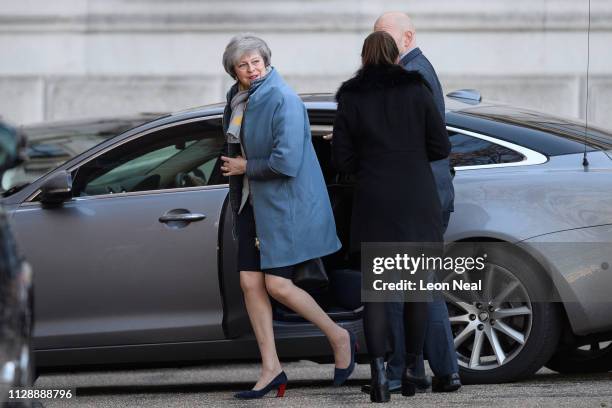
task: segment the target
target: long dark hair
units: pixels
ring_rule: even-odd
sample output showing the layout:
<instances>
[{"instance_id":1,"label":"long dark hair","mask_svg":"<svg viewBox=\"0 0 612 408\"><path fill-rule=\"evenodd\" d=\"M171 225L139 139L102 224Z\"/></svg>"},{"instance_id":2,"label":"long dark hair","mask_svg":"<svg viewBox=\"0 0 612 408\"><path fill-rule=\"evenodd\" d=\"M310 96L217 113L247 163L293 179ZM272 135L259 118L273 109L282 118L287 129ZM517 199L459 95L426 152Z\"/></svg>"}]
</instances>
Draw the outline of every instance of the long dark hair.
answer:
<instances>
[{"instance_id":1,"label":"long dark hair","mask_svg":"<svg viewBox=\"0 0 612 408\"><path fill-rule=\"evenodd\" d=\"M399 56L399 51L395 41L389 34L383 31L377 31L370 34L364 41L361 55L362 59L362 66L375 65L395 65Z\"/></svg>"}]
</instances>

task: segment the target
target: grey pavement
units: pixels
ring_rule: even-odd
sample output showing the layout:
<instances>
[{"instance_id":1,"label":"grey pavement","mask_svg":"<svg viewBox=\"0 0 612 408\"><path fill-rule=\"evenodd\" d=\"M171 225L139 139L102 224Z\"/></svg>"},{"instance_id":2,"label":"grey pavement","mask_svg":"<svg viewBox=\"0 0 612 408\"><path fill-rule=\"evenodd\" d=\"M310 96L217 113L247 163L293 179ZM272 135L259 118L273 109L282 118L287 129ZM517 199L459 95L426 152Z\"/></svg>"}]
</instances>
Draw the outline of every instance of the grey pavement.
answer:
<instances>
[{"instance_id":1,"label":"grey pavement","mask_svg":"<svg viewBox=\"0 0 612 408\"><path fill-rule=\"evenodd\" d=\"M76 391L76 396L70 400L42 400L44 407L146 407L150 408L185 407L344 407L372 406L367 395L360 392L360 386L368 382L370 368L366 365L359 365L347 385L339 388L331 387L333 365L302 361L283 364L289 379L289 384L284 398L267 398L251 401L236 400L231 396L237 391L250 388L260 369L256 364L210 365L193 367L42 374L34 385L40 389L70 388ZM410 399L393 394L391 403L383 406L438 407L493 407L497 408L538 407L577 407L612 408L612 373L568 376L543 369L528 380L510 384L465 386L456 393L442 394L418 394Z\"/></svg>"}]
</instances>

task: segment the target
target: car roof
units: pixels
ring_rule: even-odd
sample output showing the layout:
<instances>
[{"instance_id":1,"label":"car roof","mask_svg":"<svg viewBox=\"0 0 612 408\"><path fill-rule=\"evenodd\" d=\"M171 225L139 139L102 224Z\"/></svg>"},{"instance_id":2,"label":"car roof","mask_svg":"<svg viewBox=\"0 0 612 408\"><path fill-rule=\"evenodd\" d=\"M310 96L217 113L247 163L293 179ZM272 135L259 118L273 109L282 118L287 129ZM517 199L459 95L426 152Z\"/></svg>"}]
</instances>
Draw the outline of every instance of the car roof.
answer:
<instances>
[{"instance_id":1,"label":"car roof","mask_svg":"<svg viewBox=\"0 0 612 408\"><path fill-rule=\"evenodd\" d=\"M329 111L334 112L337 106L334 94L330 93L301 93L299 95L309 111ZM166 120L186 119L192 117L222 113L226 103L215 103L206 105L190 108L172 113ZM473 106L474 102L466 100L462 101L451 98L445 98L446 110L451 112L461 110ZM484 105L487 103L481 103Z\"/></svg>"},{"instance_id":2,"label":"car roof","mask_svg":"<svg viewBox=\"0 0 612 408\"><path fill-rule=\"evenodd\" d=\"M476 118L496 123L498 128L503 124L511 126L514 133L519 127L523 133L522 137L505 137L521 144L539 146L536 150L550 150L553 155L560 154L564 150L568 153L584 151L585 142L591 149L612 150L612 131L588 125L588 133L583 121L561 117L537 111L493 101L483 101L449 97L445 97L445 104L447 120L465 122L464 117ZM333 94L301 94L303 100L310 110L317 109L335 109ZM554 139L561 139L556 141L558 149L543 145L552 144ZM546 141L537 139L542 139L542 133L546 133L550 140ZM499 132L493 132L492 136L500 136ZM529 137L535 140L530 143Z\"/></svg>"},{"instance_id":3,"label":"car roof","mask_svg":"<svg viewBox=\"0 0 612 408\"><path fill-rule=\"evenodd\" d=\"M532 149L548 156L578 153L588 150L612 150L612 132L589 126L588 136L585 140L584 125L578 121L559 117L540 112L491 101L481 101L447 97L445 100L447 125L494 137ZM118 128L113 126L121 122L126 130L130 128L128 121L138 127L124 133L126 137L155 127L202 116L221 115L226 103L216 103L162 115L150 113L121 118L56 122L48 126L40 125L23 127L29 137L34 137L55 132L59 129L79 128L79 126L97 126L104 131L105 127L115 132ZM337 105L333 93L308 93L300 95L309 111L311 122L324 125L333 125Z\"/></svg>"},{"instance_id":4,"label":"car roof","mask_svg":"<svg viewBox=\"0 0 612 408\"><path fill-rule=\"evenodd\" d=\"M497 138L529 148L549 156L579 153L584 151L605 150L612 150L612 132L590 126L586 139L584 125L578 121L493 101L485 101L457 98L445 97L446 124ZM332 125L337 105L333 93L309 93L300 95L310 113L311 121L316 121L320 124ZM218 103L177 112L169 116L166 120L181 120L185 118L222 113L225 103Z\"/></svg>"},{"instance_id":5,"label":"car roof","mask_svg":"<svg viewBox=\"0 0 612 408\"><path fill-rule=\"evenodd\" d=\"M591 147L603 150L608 150L612 149L612 131L589 125L587 130L585 122L575 119L565 118L528 109L516 107L500 103L496 104L490 103L482 106L468 107L460 110L461 114L477 118L481 118L537 131L541 131L558 136L567 140L576 142L584 147L585 142Z\"/></svg>"}]
</instances>

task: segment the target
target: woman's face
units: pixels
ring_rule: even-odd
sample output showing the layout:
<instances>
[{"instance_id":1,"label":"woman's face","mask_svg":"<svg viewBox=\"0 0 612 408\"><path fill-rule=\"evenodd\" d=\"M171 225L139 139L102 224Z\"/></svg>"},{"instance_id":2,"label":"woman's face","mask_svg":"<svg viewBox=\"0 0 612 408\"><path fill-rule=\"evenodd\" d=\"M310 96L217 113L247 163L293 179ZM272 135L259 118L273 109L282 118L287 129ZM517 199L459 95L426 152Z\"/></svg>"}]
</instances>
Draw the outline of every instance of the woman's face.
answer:
<instances>
[{"instance_id":1,"label":"woman's face","mask_svg":"<svg viewBox=\"0 0 612 408\"><path fill-rule=\"evenodd\" d=\"M266 69L263 58L257 51L252 53L248 53L242 56L234 66L234 71L238 81L244 88L249 88L252 82L257 79L264 77L266 73Z\"/></svg>"}]
</instances>

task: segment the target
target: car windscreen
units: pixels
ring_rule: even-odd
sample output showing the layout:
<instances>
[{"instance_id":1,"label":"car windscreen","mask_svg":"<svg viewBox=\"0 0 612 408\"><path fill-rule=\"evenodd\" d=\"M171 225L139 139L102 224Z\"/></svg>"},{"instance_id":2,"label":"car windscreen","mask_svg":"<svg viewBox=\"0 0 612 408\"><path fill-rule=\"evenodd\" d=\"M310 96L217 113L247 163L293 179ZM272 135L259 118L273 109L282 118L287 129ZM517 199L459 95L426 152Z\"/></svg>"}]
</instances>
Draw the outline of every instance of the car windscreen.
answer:
<instances>
[{"instance_id":1,"label":"car windscreen","mask_svg":"<svg viewBox=\"0 0 612 408\"><path fill-rule=\"evenodd\" d=\"M129 118L109 119L96 119L61 122L25 126L21 128L28 138L27 155L28 159L26 163L5 173L0 181L0 191L4 191L4 195L18 191L20 187L28 184L61 165L70 159L94 147L110 138L120 134L141 124L159 116L158 114L148 114Z\"/></svg>"}]
</instances>

